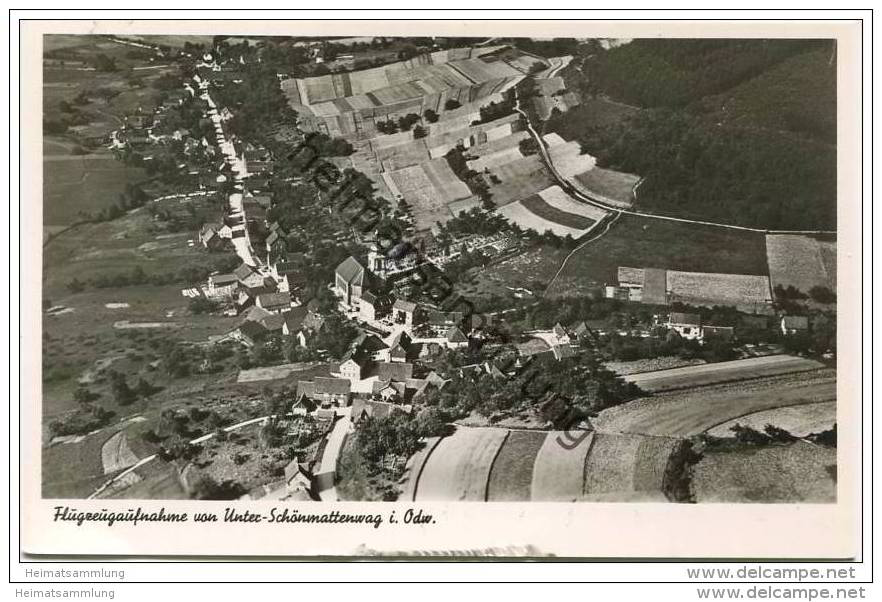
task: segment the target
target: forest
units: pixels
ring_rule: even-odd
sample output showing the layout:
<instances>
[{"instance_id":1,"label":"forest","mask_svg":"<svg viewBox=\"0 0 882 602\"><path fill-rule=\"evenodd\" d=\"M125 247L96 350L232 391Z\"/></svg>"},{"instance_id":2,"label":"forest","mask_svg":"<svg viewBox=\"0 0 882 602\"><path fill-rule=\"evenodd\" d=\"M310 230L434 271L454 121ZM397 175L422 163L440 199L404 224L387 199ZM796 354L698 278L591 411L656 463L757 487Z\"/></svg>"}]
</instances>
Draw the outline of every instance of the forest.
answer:
<instances>
[{"instance_id":1,"label":"forest","mask_svg":"<svg viewBox=\"0 0 882 602\"><path fill-rule=\"evenodd\" d=\"M767 229L836 229L836 74L835 49L828 40L674 40L642 39L592 55L566 74L569 85L581 92L584 104L563 114L554 112L545 128L580 142L584 150L598 158L598 165L644 176L637 193L638 207L645 211Z\"/></svg>"}]
</instances>

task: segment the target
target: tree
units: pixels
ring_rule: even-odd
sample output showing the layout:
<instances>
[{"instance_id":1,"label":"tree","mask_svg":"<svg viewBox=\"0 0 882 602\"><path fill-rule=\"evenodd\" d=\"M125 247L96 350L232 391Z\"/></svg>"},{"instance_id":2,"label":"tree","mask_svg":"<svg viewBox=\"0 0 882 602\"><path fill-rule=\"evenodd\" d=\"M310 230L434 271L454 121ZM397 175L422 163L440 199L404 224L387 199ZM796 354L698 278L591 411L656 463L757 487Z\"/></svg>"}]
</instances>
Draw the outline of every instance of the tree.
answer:
<instances>
[{"instance_id":1,"label":"tree","mask_svg":"<svg viewBox=\"0 0 882 602\"><path fill-rule=\"evenodd\" d=\"M88 405L100 397L99 395L91 391L84 385L79 385L74 392L74 400L81 405Z\"/></svg>"},{"instance_id":2,"label":"tree","mask_svg":"<svg viewBox=\"0 0 882 602\"><path fill-rule=\"evenodd\" d=\"M124 375L113 370L109 376L111 387L111 392L114 399L117 404L123 406L132 404L137 398L137 394L128 384Z\"/></svg>"},{"instance_id":3,"label":"tree","mask_svg":"<svg viewBox=\"0 0 882 602\"><path fill-rule=\"evenodd\" d=\"M831 304L836 302L836 294L826 286L813 286L809 291L809 296L816 302L824 304Z\"/></svg>"},{"instance_id":4,"label":"tree","mask_svg":"<svg viewBox=\"0 0 882 602\"><path fill-rule=\"evenodd\" d=\"M461 107L462 106L460 102L454 99L448 99L444 105L444 110L453 110Z\"/></svg>"},{"instance_id":5,"label":"tree","mask_svg":"<svg viewBox=\"0 0 882 602\"><path fill-rule=\"evenodd\" d=\"M426 109L424 112L424 117L429 123L433 123L438 122L439 116L434 110L430 109Z\"/></svg>"},{"instance_id":6,"label":"tree","mask_svg":"<svg viewBox=\"0 0 882 602\"><path fill-rule=\"evenodd\" d=\"M417 125L413 130L413 138L418 139L423 138L427 136L427 130L420 125Z\"/></svg>"}]
</instances>

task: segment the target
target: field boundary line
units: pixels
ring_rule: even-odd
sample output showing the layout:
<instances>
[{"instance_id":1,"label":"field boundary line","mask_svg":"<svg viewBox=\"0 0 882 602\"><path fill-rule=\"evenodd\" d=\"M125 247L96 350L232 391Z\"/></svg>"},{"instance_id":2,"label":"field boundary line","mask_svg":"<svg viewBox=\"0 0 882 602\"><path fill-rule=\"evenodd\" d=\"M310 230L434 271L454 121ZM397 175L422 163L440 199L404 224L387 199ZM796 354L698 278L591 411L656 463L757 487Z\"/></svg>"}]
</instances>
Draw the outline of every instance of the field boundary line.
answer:
<instances>
[{"instance_id":1,"label":"field boundary line","mask_svg":"<svg viewBox=\"0 0 882 602\"><path fill-rule=\"evenodd\" d=\"M546 297L557 279L573 255L589 244L601 238L607 234L614 223L618 220L622 213L619 210L614 217L607 221L606 225L603 231L574 248L564 259L561 265L547 286L542 297Z\"/></svg>"},{"instance_id":2,"label":"field boundary line","mask_svg":"<svg viewBox=\"0 0 882 602\"><path fill-rule=\"evenodd\" d=\"M484 489L483 502L489 502L489 488L493 473L494 468L503 448L505 445L511 433L511 429L506 429L505 436L497 449L491 462L487 475L487 479L484 485Z\"/></svg>"}]
</instances>

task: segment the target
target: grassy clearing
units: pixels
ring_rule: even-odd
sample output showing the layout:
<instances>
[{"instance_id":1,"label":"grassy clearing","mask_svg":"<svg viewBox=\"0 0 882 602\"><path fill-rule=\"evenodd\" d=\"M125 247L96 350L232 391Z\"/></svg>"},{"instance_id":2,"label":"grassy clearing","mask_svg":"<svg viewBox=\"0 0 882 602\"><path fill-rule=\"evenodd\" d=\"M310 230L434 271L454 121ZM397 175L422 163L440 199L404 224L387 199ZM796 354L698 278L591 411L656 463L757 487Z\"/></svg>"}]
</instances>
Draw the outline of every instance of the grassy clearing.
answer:
<instances>
[{"instance_id":1,"label":"grassy clearing","mask_svg":"<svg viewBox=\"0 0 882 602\"><path fill-rule=\"evenodd\" d=\"M134 184L143 181L147 175L143 169L126 166L108 154L79 156L69 155L45 155L43 165L43 226L64 226L76 222L80 217L81 212L95 214L117 203L120 194L124 192L126 184Z\"/></svg>"},{"instance_id":2,"label":"grassy clearing","mask_svg":"<svg viewBox=\"0 0 882 602\"><path fill-rule=\"evenodd\" d=\"M557 280L550 294L564 294L590 282L613 283L617 281L618 266L647 267L686 271L760 275L768 275L766 260L765 239L762 234L623 215L602 238L582 248L573 255Z\"/></svg>"},{"instance_id":3,"label":"grassy clearing","mask_svg":"<svg viewBox=\"0 0 882 602\"><path fill-rule=\"evenodd\" d=\"M789 445L776 445L759 448L750 448L734 451L706 452L701 460L694 468L692 483L695 500L699 503L717 502L722 503L831 503L836 501L836 470L837 456L836 449L818 446L804 441L798 441Z\"/></svg>"},{"instance_id":4,"label":"grassy clearing","mask_svg":"<svg viewBox=\"0 0 882 602\"><path fill-rule=\"evenodd\" d=\"M541 293L566 256L567 251L544 246L529 250L512 258L486 268L473 268L457 285L457 291L475 304L477 308L502 306L515 299L515 293L512 289L526 288L535 295Z\"/></svg>"}]
</instances>

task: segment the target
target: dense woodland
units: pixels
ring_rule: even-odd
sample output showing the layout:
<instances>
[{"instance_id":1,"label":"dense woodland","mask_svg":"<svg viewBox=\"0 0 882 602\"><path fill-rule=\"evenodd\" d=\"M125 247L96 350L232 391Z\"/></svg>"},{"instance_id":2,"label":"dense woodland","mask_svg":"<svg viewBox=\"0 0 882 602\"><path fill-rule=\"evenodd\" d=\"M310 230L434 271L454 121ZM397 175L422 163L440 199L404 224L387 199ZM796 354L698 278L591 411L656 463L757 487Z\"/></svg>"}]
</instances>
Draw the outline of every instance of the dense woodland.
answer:
<instances>
[{"instance_id":1,"label":"dense woodland","mask_svg":"<svg viewBox=\"0 0 882 602\"><path fill-rule=\"evenodd\" d=\"M585 104L564 114L554 113L546 128L581 142L585 151L597 156L599 165L646 177L636 196L643 210L769 229L836 229L836 72L835 49L828 40L667 40L643 39L592 55L567 70L568 84L582 93Z\"/></svg>"}]
</instances>

